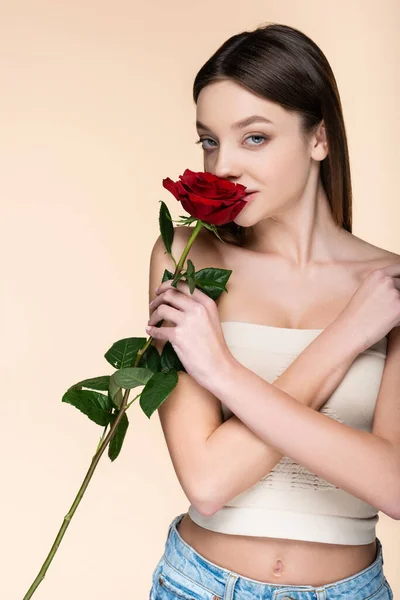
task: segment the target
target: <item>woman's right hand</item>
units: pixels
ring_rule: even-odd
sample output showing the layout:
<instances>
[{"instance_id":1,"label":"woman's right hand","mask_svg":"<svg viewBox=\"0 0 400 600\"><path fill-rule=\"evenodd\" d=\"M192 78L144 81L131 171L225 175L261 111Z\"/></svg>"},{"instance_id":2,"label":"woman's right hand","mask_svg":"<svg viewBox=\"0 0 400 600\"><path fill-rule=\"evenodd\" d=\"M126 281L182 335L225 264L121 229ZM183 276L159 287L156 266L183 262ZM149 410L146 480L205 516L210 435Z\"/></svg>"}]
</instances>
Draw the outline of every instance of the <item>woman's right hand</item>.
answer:
<instances>
[{"instance_id":1,"label":"woman's right hand","mask_svg":"<svg viewBox=\"0 0 400 600\"><path fill-rule=\"evenodd\" d=\"M351 334L360 348L360 352L365 350L388 334L391 329L400 325L400 263L396 263L371 271L364 280L342 312L336 320L341 322L346 329L347 334Z\"/></svg>"}]
</instances>

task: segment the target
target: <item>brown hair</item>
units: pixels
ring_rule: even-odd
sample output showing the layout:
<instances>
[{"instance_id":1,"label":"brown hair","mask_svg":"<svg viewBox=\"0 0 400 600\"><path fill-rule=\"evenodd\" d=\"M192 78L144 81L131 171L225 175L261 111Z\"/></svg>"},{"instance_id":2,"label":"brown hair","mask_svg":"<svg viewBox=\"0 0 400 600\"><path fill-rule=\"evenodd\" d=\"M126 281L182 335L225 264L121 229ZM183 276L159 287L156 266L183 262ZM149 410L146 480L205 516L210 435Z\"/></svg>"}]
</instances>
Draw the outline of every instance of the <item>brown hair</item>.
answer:
<instances>
[{"instance_id":1,"label":"brown hair","mask_svg":"<svg viewBox=\"0 0 400 600\"><path fill-rule=\"evenodd\" d=\"M324 119L329 151L327 157L321 161L320 170L321 180L329 202L335 222L348 231L352 232L352 194L350 169L347 140L340 98L335 78L327 59L321 50L312 40L299 30L283 24L267 24L249 32L247 31L234 35L224 42L200 69L195 78L193 86L193 99L196 104L200 92L206 85L216 81L232 80L244 86L258 95L279 104L288 111L297 112L301 118L301 134L307 136ZM222 240L242 246L250 228L240 226L232 222L216 228Z\"/></svg>"}]
</instances>

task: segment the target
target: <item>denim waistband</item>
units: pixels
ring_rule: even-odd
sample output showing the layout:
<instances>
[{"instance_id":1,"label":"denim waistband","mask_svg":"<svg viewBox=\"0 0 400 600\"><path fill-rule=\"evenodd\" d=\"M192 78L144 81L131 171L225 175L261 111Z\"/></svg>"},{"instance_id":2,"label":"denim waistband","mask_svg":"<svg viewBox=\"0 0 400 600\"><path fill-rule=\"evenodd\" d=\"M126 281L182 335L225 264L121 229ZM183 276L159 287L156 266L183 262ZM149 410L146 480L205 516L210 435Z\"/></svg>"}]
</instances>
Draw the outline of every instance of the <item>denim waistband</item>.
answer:
<instances>
[{"instance_id":1,"label":"denim waistband","mask_svg":"<svg viewBox=\"0 0 400 600\"><path fill-rule=\"evenodd\" d=\"M188 581L195 582L211 595L204 595L205 598L226 600L236 598L257 598L265 600L338 600L348 596L355 600L360 600L374 596L387 582L383 572L383 554L381 541L376 537L377 547L377 554L373 563L361 571L349 577L327 584L316 587L309 585L292 585L272 583L266 583L246 577L209 561L183 540L178 531L177 526L186 513L182 513L174 518L170 524L163 557L169 568L174 570Z\"/></svg>"}]
</instances>

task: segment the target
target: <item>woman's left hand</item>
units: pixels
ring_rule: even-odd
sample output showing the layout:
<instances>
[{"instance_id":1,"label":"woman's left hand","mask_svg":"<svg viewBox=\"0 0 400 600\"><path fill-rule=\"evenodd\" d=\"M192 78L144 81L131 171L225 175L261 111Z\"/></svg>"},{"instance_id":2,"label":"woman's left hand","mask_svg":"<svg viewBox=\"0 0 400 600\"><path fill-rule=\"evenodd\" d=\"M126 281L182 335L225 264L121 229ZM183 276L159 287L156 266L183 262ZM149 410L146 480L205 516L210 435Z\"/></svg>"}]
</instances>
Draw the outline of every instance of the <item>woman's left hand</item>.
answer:
<instances>
[{"instance_id":1,"label":"woman's left hand","mask_svg":"<svg viewBox=\"0 0 400 600\"><path fill-rule=\"evenodd\" d=\"M217 376L224 376L225 371L234 359L226 343L221 326L215 301L196 287L192 295L187 282L179 281L176 288L171 286L172 280L167 280L161 284L157 290L157 296L149 305L151 312L149 323L150 330L146 329L147 333L155 339L170 341L186 372L190 375L201 385L206 388ZM168 320L176 325L173 327L154 327L160 320Z\"/></svg>"}]
</instances>

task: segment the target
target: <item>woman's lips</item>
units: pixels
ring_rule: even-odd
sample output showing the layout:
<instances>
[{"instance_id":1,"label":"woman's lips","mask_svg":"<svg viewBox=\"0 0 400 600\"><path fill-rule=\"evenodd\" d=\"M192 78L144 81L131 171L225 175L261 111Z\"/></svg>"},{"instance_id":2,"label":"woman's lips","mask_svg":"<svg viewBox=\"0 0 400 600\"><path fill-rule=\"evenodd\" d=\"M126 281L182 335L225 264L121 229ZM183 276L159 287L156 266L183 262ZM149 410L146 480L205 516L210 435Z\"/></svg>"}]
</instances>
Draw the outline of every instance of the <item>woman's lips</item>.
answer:
<instances>
[{"instance_id":1,"label":"woman's lips","mask_svg":"<svg viewBox=\"0 0 400 600\"><path fill-rule=\"evenodd\" d=\"M246 194L245 199L246 197L247 202L248 202L254 197L256 193L257 193L259 192L256 191Z\"/></svg>"}]
</instances>

